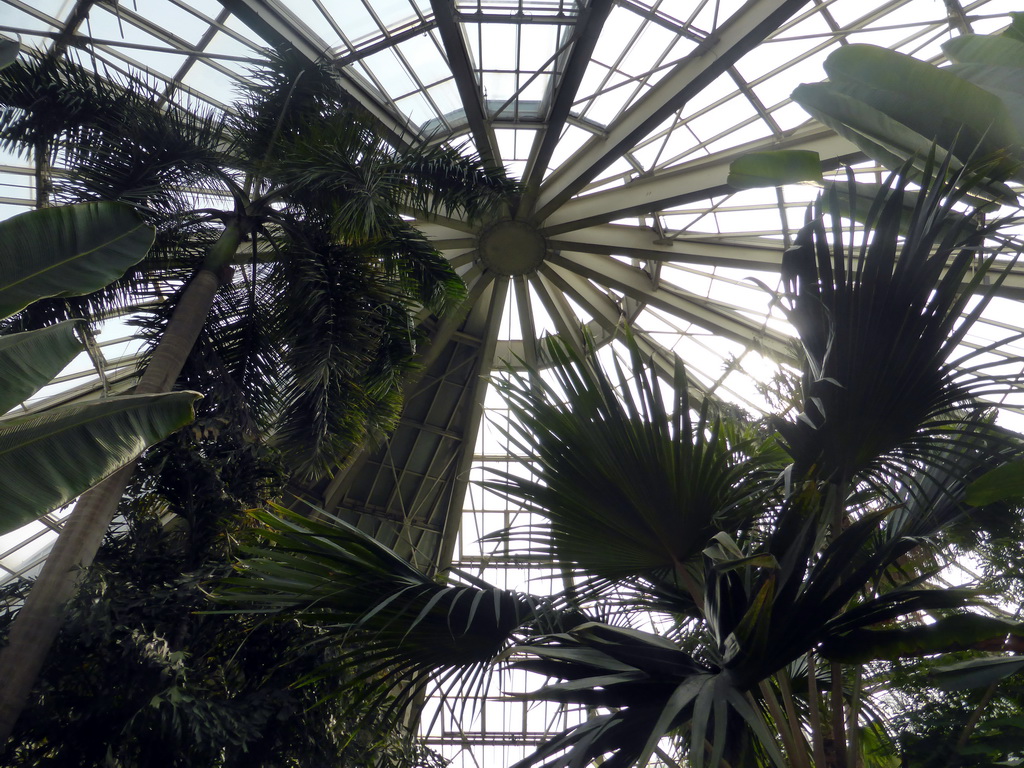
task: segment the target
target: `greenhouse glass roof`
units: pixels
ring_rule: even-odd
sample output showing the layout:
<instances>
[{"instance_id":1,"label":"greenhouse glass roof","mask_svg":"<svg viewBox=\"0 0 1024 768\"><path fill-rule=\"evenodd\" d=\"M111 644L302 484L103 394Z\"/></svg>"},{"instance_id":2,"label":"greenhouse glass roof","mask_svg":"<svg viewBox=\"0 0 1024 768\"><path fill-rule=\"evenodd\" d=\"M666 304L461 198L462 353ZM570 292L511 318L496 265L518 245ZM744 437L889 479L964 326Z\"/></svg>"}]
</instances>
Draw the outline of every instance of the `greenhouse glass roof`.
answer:
<instances>
[{"instance_id":1,"label":"greenhouse glass roof","mask_svg":"<svg viewBox=\"0 0 1024 768\"><path fill-rule=\"evenodd\" d=\"M63 45L81 60L159 80L159 86L227 110L240 83L268 49L291 47L312 59L329 58L348 92L370 112L395 143L447 142L477 154L523 181L527 193L507 219L476 225L446 218L417 221L465 279L471 300L458 318L429 322L431 338L397 433L314 491L325 508L344 512L427 571L449 563L511 583L524 573L476 539L508 523L516 512L471 485L486 463L508 461L498 430L482 420L485 410L501 408L486 395L483 376L502 364L544 364L543 337L553 334L578 340L582 323L600 341L630 322L642 347L667 365L673 352L684 360L698 388L756 412L766 406L756 386L792 358L791 333L760 284L776 287L782 252L817 190L804 186L738 191L726 183L730 161L757 149L794 148L816 150L829 168L853 162L864 175L878 172L851 144L815 121L789 98L797 84L825 79L821 64L829 53L850 42L871 42L940 63L942 42L965 31L987 33L1001 29L1016 6L1006 0L686 0L0 0L0 34L36 51ZM505 764L563 715L517 708L483 709L473 726L438 725L433 738L462 754L463 765ZM0 581L32 574L52 542L60 515L0 539ZM23 158L0 155L0 215L11 215L35 201L35 172ZM1011 276L970 344L987 344L1020 319L1010 306L1024 286L1024 271ZM112 338L105 356L113 380L131 375L132 346ZM1008 346L997 353L1015 360L1022 350ZM88 390L88 370L73 383Z\"/></svg>"}]
</instances>

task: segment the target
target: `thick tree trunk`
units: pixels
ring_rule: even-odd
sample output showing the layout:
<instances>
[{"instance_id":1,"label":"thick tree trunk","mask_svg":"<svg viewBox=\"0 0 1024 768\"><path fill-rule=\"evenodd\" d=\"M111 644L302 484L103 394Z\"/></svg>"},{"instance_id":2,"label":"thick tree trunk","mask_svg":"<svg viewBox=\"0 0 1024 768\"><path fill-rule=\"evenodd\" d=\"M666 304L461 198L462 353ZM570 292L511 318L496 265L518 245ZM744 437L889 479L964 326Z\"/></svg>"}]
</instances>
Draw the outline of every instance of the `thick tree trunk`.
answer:
<instances>
[{"instance_id":1,"label":"thick tree trunk","mask_svg":"<svg viewBox=\"0 0 1024 768\"><path fill-rule=\"evenodd\" d=\"M36 678L63 622L64 606L74 593L81 573L90 565L116 512L125 487L135 467L133 461L81 496L49 556L26 601L13 622L7 645L0 653L0 745L5 744L30 694ZM169 391L173 386L205 322L221 282L219 276L209 269L201 269L190 282L173 314L144 374L135 389L139 394Z\"/></svg>"}]
</instances>

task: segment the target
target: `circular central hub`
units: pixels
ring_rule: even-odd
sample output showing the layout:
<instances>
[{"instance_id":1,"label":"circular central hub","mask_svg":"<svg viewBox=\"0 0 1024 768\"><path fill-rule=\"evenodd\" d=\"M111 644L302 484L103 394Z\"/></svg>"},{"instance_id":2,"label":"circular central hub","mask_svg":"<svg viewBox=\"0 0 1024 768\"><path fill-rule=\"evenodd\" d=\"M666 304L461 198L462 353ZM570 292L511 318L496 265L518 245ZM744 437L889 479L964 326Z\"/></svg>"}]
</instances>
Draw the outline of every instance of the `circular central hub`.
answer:
<instances>
[{"instance_id":1,"label":"circular central hub","mask_svg":"<svg viewBox=\"0 0 1024 768\"><path fill-rule=\"evenodd\" d=\"M536 270L543 260L546 252L546 240L535 227L525 222L507 220L498 222L485 229L479 236L478 247L479 256L484 265L497 274L505 276L523 275Z\"/></svg>"}]
</instances>

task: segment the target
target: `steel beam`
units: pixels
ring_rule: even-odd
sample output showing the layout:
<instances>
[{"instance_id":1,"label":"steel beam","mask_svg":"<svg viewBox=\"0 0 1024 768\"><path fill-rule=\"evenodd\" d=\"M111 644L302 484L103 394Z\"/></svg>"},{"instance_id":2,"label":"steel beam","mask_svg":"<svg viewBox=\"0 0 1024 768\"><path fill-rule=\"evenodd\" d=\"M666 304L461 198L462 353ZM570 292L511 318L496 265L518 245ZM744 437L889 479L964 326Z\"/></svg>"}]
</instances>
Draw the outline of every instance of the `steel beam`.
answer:
<instances>
[{"instance_id":1,"label":"steel beam","mask_svg":"<svg viewBox=\"0 0 1024 768\"><path fill-rule=\"evenodd\" d=\"M667 170L644 176L621 186L578 197L565 203L545 220L542 230L546 237L635 215L652 214L682 204L703 200L737 191L726 183L732 160L749 152L779 149L804 149L818 152L826 168L861 159L863 155L853 143L834 134L831 130L816 124L791 133L781 141L771 136L707 157L684 163Z\"/></svg>"},{"instance_id":2,"label":"steel beam","mask_svg":"<svg viewBox=\"0 0 1024 768\"><path fill-rule=\"evenodd\" d=\"M456 468L454 474L436 561L438 568L444 571L452 562L456 540L461 526L469 477L484 409L484 397L487 385L487 377L493 369L497 339L508 291L508 278L498 278L494 282L486 314L486 320L480 336L481 345L476 363L476 369L466 394L470 405L465 414L462 426L463 439L456 457ZM472 317L467 319L467 329L473 325Z\"/></svg>"},{"instance_id":3,"label":"steel beam","mask_svg":"<svg viewBox=\"0 0 1024 768\"><path fill-rule=\"evenodd\" d=\"M537 219L543 220L649 133L751 50L808 1L806 0L750 0L717 30L712 32L701 44L611 126L606 135L591 139L556 173L552 174L542 186L537 206Z\"/></svg>"},{"instance_id":4,"label":"steel beam","mask_svg":"<svg viewBox=\"0 0 1024 768\"><path fill-rule=\"evenodd\" d=\"M528 188L538 188L558 142L599 37L613 5L613 0L594 0L578 21L574 33L576 40L569 55L552 104L549 116L544 127L538 133L524 177ZM527 215L532 211L522 211Z\"/></svg>"},{"instance_id":5,"label":"steel beam","mask_svg":"<svg viewBox=\"0 0 1024 768\"><path fill-rule=\"evenodd\" d=\"M500 162L496 139L486 116L483 105L483 98L463 35L454 14L454 3L449 0L431 0L431 5L448 61L462 102L477 151L484 163L495 168Z\"/></svg>"},{"instance_id":6,"label":"steel beam","mask_svg":"<svg viewBox=\"0 0 1024 768\"><path fill-rule=\"evenodd\" d=\"M218 0L221 4L277 50L292 49L312 62L323 60L330 53L330 46L292 12L273 0ZM374 96L354 77L339 67L337 71L339 80L346 91L371 115L377 120L391 142L398 146L407 146L411 136L419 136L416 127L405 119L385 109Z\"/></svg>"},{"instance_id":7,"label":"steel beam","mask_svg":"<svg viewBox=\"0 0 1024 768\"><path fill-rule=\"evenodd\" d=\"M650 306L682 318L746 346L756 344L778 359L789 359L792 355L790 338L752 321L731 307L706 297L690 294L682 289L656 284L648 273L611 258L597 258L589 254L581 254L563 251L549 256L547 261L589 279L599 281L602 285L641 301Z\"/></svg>"},{"instance_id":8,"label":"steel beam","mask_svg":"<svg viewBox=\"0 0 1024 768\"><path fill-rule=\"evenodd\" d=\"M584 253L625 256L640 260L727 267L757 271L779 271L784 248L781 240L765 238L715 238L664 240L653 230L621 225L598 225L549 239L550 247L555 250L566 250Z\"/></svg>"},{"instance_id":9,"label":"steel beam","mask_svg":"<svg viewBox=\"0 0 1024 768\"><path fill-rule=\"evenodd\" d=\"M625 331L620 306L609 295L599 290L593 283L577 274L548 266L545 272L545 278L563 294L572 296L580 306L586 308L597 324L604 330L608 337L612 337ZM669 380L674 376L676 354L650 337L645 331L633 326L630 333L642 354L651 361L662 376ZM696 395L699 403L708 393L701 383L696 380L690 383L694 390L690 395Z\"/></svg>"}]
</instances>

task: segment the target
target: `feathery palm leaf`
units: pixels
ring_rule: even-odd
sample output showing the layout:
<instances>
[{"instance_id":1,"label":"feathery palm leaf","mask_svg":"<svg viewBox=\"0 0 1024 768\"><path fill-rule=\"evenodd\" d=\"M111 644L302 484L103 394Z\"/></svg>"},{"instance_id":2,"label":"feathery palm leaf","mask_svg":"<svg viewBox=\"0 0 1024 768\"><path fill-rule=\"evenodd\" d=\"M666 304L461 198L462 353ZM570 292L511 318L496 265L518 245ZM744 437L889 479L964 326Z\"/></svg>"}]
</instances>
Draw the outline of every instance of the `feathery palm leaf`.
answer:
<instances>
[{"instance_id":1,"label":"feathery palm leaf","mask_svg":"<svg viewBox=\"0 0 1024 768\"><path fill-rule=\"evenodd\" d=\"M390 694L397 694L389 706L395 713L429 682L428 671L439 681L451 680L484 686L490 665L508 646L512 635L525 624L536 621L544 611L538 600L494 587L466 585L446 586L429 579L366 534L333 516L314 521L272 504L273 512L254 512L263 527L257 532L269 545L249 548L236 576L226 580L220 599L256 610L281 613L314 623L323 631L323 641L335 647L337 658L323 674L345 670L348 681L378 683L379 704Z\"/></svg>"},{"instance_id":2,"label":"feathery palm leaf","mask_svg":"<svg viewBox=\"0 0 1024 768\"><path fill-rule=\"evenodd\" d=\"M330 463L358 444L370 429L386 429L394 425L401 404L401 377L415 348L415 331L402 304L405 293L375 267L374 251L360 253L360 249L325 244L301 258L287 261L273 276L279 291L276 309L283 346L280 392L281 409L276 421L275 440L303 479L318 478L330 471Z\"/></svg>"},{"instance_id":3,"label":"feathery palm leaf","mask_svg":"<svg viewBox=\"0 0 1024 768\"><path fill-rule=\"evenodd\" d=\"M220 178L225 163L220 148L224 141L224 120L206 111L162 101L144 84L110 72L92 72L66 60L23 57L0 74L0 147L31 154L50 163L59 163L67 172L52 178L54 199L70 203L85 200L119 200L133 203L159 231L158 244L144 260L118 280L89 296L39 302L17 320L20 327L31 328L74 317L101 318L108 310L134 306L151 291L153 281L180 278L180 273L165 274L167 246L173 241L175 256L179 259L187 223L173 217L187 211L190 227L200 198L193 190L224 190Z\"/></svg>"},{"instance_id":4,"label":"feathery palm leaf","mask_svg":"<svg viewBox=\"0 0 1024 768\"><path fill-rule=\"evenodd\" d=\"M480 215L516 188L502 173L485 169L479 161L443 148L398 149L381 136L339 85L330 66L286 54L257 69L234 114L226 117L160 97L148 84L114 73L93 73L64 60L24 60L0 75L0 144L43 153L69 171L59 179L58 197L123 199L138 205L158 227L160 247L120 283L92 297L39 303L16 322L25 327L142 304L155 295L161 302L139 321L156 340L192 271L205 267L222 276L236 265L235 281L225 280L184 376L193 387L206 378L207 408L221 403L224 415L276 434L299 475L312 481L330 472L366 433L391 426L401 395L398 386L413 350L413 318L423 310L449 312L465 301L465 287L452 268L401 215L410 205L425 211Z\"/></svg>"},{"instance_id":5,"label":"feathery palm leaf","mask_svg":"<svg viewBox=\"0 0 1024 768\"><path fill-rule=\"evenodd\" d=\"M56 189L59 198L75 201L83 199L123 200L155 213L173 214L196 205L197 195L185 190L219 188L226 161L221 150L226 139L224 119L194 103L181 104L164 100L147 84L111 71L90 71L66 59L37 59L23 57L0 76L0 145L17 151L43 152L51 163L59 161L68 171Z\"/></svg>"}]
</instances>

